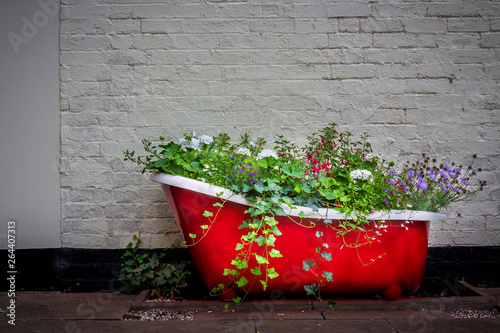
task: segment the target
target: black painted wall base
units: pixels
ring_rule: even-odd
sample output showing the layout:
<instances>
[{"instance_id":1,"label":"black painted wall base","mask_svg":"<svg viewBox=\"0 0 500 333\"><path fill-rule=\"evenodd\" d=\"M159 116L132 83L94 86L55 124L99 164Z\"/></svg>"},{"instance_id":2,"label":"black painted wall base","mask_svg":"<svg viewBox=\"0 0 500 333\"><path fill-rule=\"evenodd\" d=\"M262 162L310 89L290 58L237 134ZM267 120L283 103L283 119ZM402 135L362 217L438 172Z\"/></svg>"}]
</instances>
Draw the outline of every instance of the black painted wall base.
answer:
<instances>
[{"instance_id":1,"label":"black painted wall base","mask_svg":"<svg viewBox=\"0 0 500 333\"><path fill-rule=\"evenodd\" d=\"M54 291L77 292L91 292L109 290L120 290L121 284L117 278L125 249L83 249L59 248L57 249L34 249L16 250L16 269L15 286L17 291ZM425 276L419 292L422 296L444 292L454 294L460 293L460 286L456 282L463 279L474 286L495 287L500 287L500 247L430 247L428 251ZM189 252L185 249L176 249L174 255L179 258L190 259ZM9 281L4 277L0 282L1 291L9 291ZM0 250L0 256L7 263L8 250ZM158 250L145 250L152 253Z\"/></svg>"}]
</instances>

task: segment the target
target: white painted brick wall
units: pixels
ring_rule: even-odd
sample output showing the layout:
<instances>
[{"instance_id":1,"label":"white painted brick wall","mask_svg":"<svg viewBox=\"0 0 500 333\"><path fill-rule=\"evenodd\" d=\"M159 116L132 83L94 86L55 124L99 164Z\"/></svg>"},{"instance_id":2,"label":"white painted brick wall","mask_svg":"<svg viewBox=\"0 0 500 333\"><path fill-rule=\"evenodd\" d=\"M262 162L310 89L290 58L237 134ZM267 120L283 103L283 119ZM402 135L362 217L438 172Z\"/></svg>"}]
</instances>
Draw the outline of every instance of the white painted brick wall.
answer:
<instances>
[{"instance_id":1,"label":"white painted brick wall","mask_svg":"<svg viewBox=\"0 0 500 333\"><path fill-rule=\"evenodd\" d=\"M63 0L61 10L61 185L62 243L64 247L123 248L140 229L146 246L153 248L168 246L181 240L178 230L159 186L137 172L139 168L123 161L122 150L141 149L140 140L145 137L153 139L162 135L172 140L189 131L213 135L223 130L236 138L245 131L274 140L274 134L283 133L303 144L308 134L333 121L355 133L369 132L376 149L393 159L402 150L416 154L423 152L463 164L475 152L484 171L481 176L491 184L473 202L455 205L448 210L449 221L432 224L431 245L500 245L499 181L500 149L499 118L500 2L494 1L459 0L431 1L359 0L355 1L297 0L272 1L264 0L185 0L167 1L145 0Z\"/></svg>"}]
</instances>

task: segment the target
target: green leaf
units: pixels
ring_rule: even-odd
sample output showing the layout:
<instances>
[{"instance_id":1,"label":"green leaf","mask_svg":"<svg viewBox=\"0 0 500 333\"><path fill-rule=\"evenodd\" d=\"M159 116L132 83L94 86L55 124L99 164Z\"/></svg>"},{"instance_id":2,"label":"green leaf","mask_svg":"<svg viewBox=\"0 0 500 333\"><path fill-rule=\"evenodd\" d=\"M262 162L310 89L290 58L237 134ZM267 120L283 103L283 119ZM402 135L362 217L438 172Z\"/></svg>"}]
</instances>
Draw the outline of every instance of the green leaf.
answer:
<instances>
[{"instance_id":1,"label":"green leaf","mask_svg":"<svg viewBox=\"0 0 500 333\"><path fill-rule=\"evenodd\" d=\"M212 217L213 215L213 213L205 210L203 214L204 217Z\"/></svg>"},{"instance_id":2,"label":"green leaf","mask_svg":"<svg viewBox=\"0 0 500 333\"><path fill-rule=\"evenodd\" d=\"M201 225L200 227L204 230L209 228L209 226L207 225Z\"/></svg>"},{"instance_id":3,"label":"green leaf","mask_svg":"<svg viewBox=\"0 0 500 333\"><path fill-rule=\"evenodd\" d=\"M194 239L198 236L196 234L189 233L189 237Z\"/></svg>"},{"instance_id":4,"label":"green leaf","mask_svg":"<svg viewBox=\"0 0 500 333\"><path fill-rule=\"evenodd\" d=\"M261 193L265 192L266 188L263 184L256 184L254 187L257 192Z\"/></svg>"},{"instance_id":5,"label":"green leaf","mask_svg":"<svg viewBox=\"0 0 500 333\"><path fill-rule=\"evenodd\" d=\"M272 209L273 213L277 215L278 216L287 216L287 215L283 209L283 208L279 206L276 206L272 207Z\"/></svg>"},{"instance_id":6,"label":"green leaf","mask_svg":"<svg viewBox=\"0 0 500 333\"><path fill-rule=\"evenodd\" d=\"M266 291L267 287L267 282L263 280L259 280L261 283L263 287L263 291Z\"/></svg>"},{"instance_id":7,"label":"green leaf","mask_svg":"<svg viewBox=\"0 0 500 333\"><path fill-rule=\"evenodd\" d=\"M315 235L318 239L319 238L323 236L323 232L317 231L316 231Z\"/></svg>"},{"instance_id":8,"label":"green leaf","mask_svg":"<svg viewBox=\"0 0 500 333\"><path fill-rule=\"evenodd\" d=\"M330 261L332 260L332 256L331 253L326 252L322 252L321 255L326 261Z\"/></svg>"},{"instance_id":9,"label":"green leaf","mask_svg":"<svg viewBox=\"0 0 500 333\"><path fill-rule=\"evenodd\" d=\"M241 187L241 192L245 193L251 190L250 186L246 183L243 183Z\"/></svg>"},{"instance_id":10,"label":"green leaf","mask_svg":"<svg viewBox=\"0 0 500 333\"><path fill-rule=\"evenodd\" d=\"M302 211L300 211L298 215L300 218L306 218L309 216L306 214Z\"/></svg>"},{"instance_id":11,"label":"green leaf","mask_svg":"<svg viewBox=\"0 0 500 333\"><path fill-rule=\"evenodd\" d=\"M273 249L269 252L269 255L272 257L283 257L283 256L280 252L279 250Z\"/></svg>"},{"instance_id":12,"label":"green leaf","mask_svg":"<svg viewBox=\"0 0 500 333\"><path fill-rule=\"evenodd\" d=\"M318 289L315 283L310 285L305 285L304 288L308 296L309 295L315 295Z\"/></svg>"},{"instance_id":13,"label":"green leaf","mask_svg":"<svg viewBox=\"0 0 500 333\"><path fill-rule=\"evenodd\" d=\"M248 281L244 276L242 277L236 282L239 288L240 286L240 288L246 285L247 283L248 285Z\"/></svg>"},{"instance_id":14,"label":"green leaf","mask_svg":"<svg viewBox=\"0 0 500 333\"><path fill-rule=\"evenodd\" d=\"M264 216L264 221L266 225L271 226L269 227L275 226L279 223L278 222L274 217L270 216Z\"/></svg>"},{"instance_id":15,"label":"green leaf","mask_svg":"<svg viewBox=\"0 0 500 333\"><path fill-rule=\"evenodd\" d=\"M322 274L325 279L329 282L332 282L333 280L333 273L329 272L323 272L323 274Z\"/></svg>"},{"instance_id":16,"label":"green leaf","mask_svg":"<svg viewBox=\"0 0 500 333\"><path fill-rule=\"evenodd\" d=\"M257 242L258 245L261 246L265 244L266 242L266 238L263 236L261 235L258 237L253 241Z\"/></svg>"},{"instance_id":17,"label":"green leaf","mask_svg":"<svg viewBox=\"0 0 500 333\"><path fill-rule=\"evenodd\" d=\"M260 269L260 266L253 268L250 270L252 274L257 275L262 275L262 273Z\"/></svg>"},{"instance_id":18,"label":"green leaf","mask_svg":"<svg viewBox=\"0 0 500 333\"><path fill-rule=\"evenodd\" d=\"M277 226L273 226L271 229L271 231L274 235L278 236L282 235L281 231L279 230Z\"/></svg>"},{"instance_id":19,"label":"green leaf","mask_svg":"<svg viewBox=\"0 0 500 333\"><path fill-rule=\"evenodd\" d=\"M273 182L271 182L268 186L269 190L273 191L278 192L282 190L282 187L281 187L275 183Z\"/></svg>"},{"instance_id":20,"label":"green leaf","mask_svg":"<svg viewBox=\"0 0 500 333\"><path fill-rule=\"evenodd\" d=\"M279 275L275 270L274 268L269 268L267 271L267 276L271 279L278 277Z\"/></svg>"},{"instance_id":21,"label":"green leaf","mask_svg":"<svg viewBox=\"0 0 500 333\"><path fill-rule=\"evenodd\" d=\"M334 308L336 305L335 301L334 303L331 299L329 300L327 300L327 306L330 308Z\"/></svg>"},{"instance_id":22,"label":"green leaf","mask_svg":"<svg viewBox=\"0 0 500 333\"><path fill-rule=\"evenodd\" d=\"M242 260L241 258L237 258L233 260L232 260L231 264L232 264L238 269L244 269L248 267L248 264L246 260Z\"/></svg>"},{"instance_id":23,"label":"green leaf","mask_svg":"<svg viewBox=\"0 0 500 333\"><path fill-rule=\"evenodd\" d=\"M334 193L329 190L321 188L319 188L318 191L324 198L328 200L332 200L336 199L336 197Z\"/></svg>"},{"instance_id":24,"label":"green leaf","mask_svg":"<svg viewBox=\"0 0 500 333\"><path fill-rule=\"evenodd\" d=\"M330 177L320 177L320 179L319 180L322 186L328 189L329 188L333 186L337 186L339 185L337 181L334 178Z\"/></svg>"},{"instance_id":25,"label":"green leaf","mask_svg":"<svg viewBox=\"0 0 500 333\"><path fill-rule=\"evenodd\" d=\"M288 165L284 165L282 168L282 170L285 174L298 178L304 178L305 174L304 175L304 171L301 167L294 165L290 165L292 164Z\"/></svg>"},{"instance_id":26,"label":"green leaf","mask_svg":"<svg viewBox=\"0 0 500 333\"><path fill-rule=\"evenodd\" d=\"M266 159L261 159L257 161L256 164L261 167L263 168L267 168L268 166L267 161L266 163Z\"/></svg>"},{"instance_id":27,"label":"green leaf","mask_svg":"<svg viewBox=\"0 0 500 333\"><path fill-rule=\"evenodd\" d=\"M266 258L255 253L252 253L255 257L258 263L261 264L269 264L268 260Z\"/></svg>"},{"instance_id":28,"label":"green leaf","mask_svg":"<svg viewBox=\"0 0 500 333\"><path fill-rule=\"evenodd\" d=\"M244 244L240 243L239 242L236 246L235 250L236 250L238 251L243 249L244 248Z\"/></svg>"},{"instance_id":29,"label":"green leaf","mask_svg":"<svg viewBox=\"0 0 500 333\"><path fill-rule=\"evenodd\" d=\"M223 204L219 202L217 202L212 205L215 207L223 207Z\"/></svg>"},{"instance_id":30,"label":"green leaf","mask_svg":"<svg viewBox=\"0 0 500 333\"><path fill-rule=\"evenodd\" d=\"M315 265L314 261L312 260L304 260L303 263L303 270L307 271Z\"/></svg>"},{"instance_id":31,"label":"green leaf","mask_svg":"<svg viewBox=\"0 0 500 333\"><path fill-rule=\"evenodd\" d=\"M239 272L234 269L231 270L227 268L225 269L224 270L223 276L224 274L224 276L231 275L236 277L239 276Z\"/></svg>"},{"instance_id":32,"label":"green leaf","mask_svg":"<svg viewBox=\"0 0 500 333\"><path fill-rule=\"evenodd\" d=\"M271 246L274 246L275 245L276 237L275 238L274 234L270 234L267 239L267 244Z\"/></svg>"},{"instance_id":33,"label":"green leaf","mask_svg":"<svg viewBox=\"0 0 500 333\"><path fill-rule=\"evenodd\" d=\"M193 171L198 172L202 172L203 170L203 168L199 162L196 162L194 161L190 163L190 169Z\"/></svg>"}]
</instances>

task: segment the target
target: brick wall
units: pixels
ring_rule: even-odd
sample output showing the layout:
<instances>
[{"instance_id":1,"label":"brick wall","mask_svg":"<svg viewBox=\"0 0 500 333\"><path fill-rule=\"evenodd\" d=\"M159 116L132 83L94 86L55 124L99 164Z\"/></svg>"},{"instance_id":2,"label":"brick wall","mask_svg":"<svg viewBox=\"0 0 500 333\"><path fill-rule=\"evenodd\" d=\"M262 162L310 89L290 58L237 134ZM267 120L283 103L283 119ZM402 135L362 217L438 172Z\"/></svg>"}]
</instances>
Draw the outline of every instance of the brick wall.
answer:
<instances>
[{"instance_id":1,"label":"brick wall","mask_svg":"<svg viewBox=\"0 0 500 333\"><path fill-rule=\"evenodd\" d=\"M402 149L411 154L427 153L450 162L467 163L467 158L476 152L486 180L491 184L473 202L457 205L448 209L449 221L433 224L431 245L500 245L498 169L499 159L500 2L471 0L423 1L359 0L355 1L299 0L196 1L62 0L60 54L61 98L61 237L63 247L86 248L123 248L140 229L147 248L165 247L181 239L159 186L138 173L133 164L123 162L122 150L141 150L141 138L155 139L161 135L173 140L186 132L213 135L223 130L236 138L246 132L273 140L275 134L285 134L301 144L308 134L334 122L356 134L368 131L376 149L390 158L396 158ZM458 219L457 210L464 216Z\"/></svg>"}]
</instances>

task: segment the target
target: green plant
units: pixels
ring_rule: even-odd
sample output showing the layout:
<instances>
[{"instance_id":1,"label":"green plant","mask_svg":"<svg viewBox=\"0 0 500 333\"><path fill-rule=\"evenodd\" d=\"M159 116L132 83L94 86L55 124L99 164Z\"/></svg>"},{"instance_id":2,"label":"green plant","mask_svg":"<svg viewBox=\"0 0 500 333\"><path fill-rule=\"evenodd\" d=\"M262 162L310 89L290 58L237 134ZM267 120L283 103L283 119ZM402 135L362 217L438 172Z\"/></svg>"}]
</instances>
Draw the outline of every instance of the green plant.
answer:
<instances>
[{"instance_id":1,"label":"green plant","mask_svg":"<svg viewBox=\"0 0 500 333\"><path fill-rule=\"evenodd\" d=\"M139 231L139 235L134 235L133 238L134 243L130 242L127 246L127 249L122 257L123 261L119 273L119 279L123 284L122 292L129 293L136 293L146 289L151 289L159 295L173 297L177 295L181 289L189 285L186 280L192 273L187 269L191 262L182 260L173 260L169 262L164 262L164 258L167 256L170 249L163 249L158 255L155 251L151 256L147 253L141 253L139 247L142 242L140 238L141 233Z\"/></svg>"},{"instance_id":2,"label":"green plant","mask_svg":"<svg viewBox=\"0 0 500 333\"><path fill-rule=\"evenodd\" d=\"M406 209L426 209L430 211L442 210L452 202L464 199L482 189L485 183L480 180L477 187L471 189L472 180L479 170L468 169L464 174L459 167L452 171L445 166L435 167L425 157L423 162L408 163L399 168L397 163L385 160L373 151L365 133L360 140L354 140L350 132L337 132L335 123L308 137L308 143L303 147L298 147L280 135L273 149L263 149L267 141L261 138L253 142L249 135L242 135L240 143L233 143L226 133L214 137L186 134L176 142L165 143L163 137L160 144L154 146L150 141L142 140L148 156L136 157L134 152L125 151L125 160L136 162L146 170L179 175L227 188L246 197L253 205L245 212L250 218L242 221L239 227L247 232L236 246L234 259L222 274L228 278L228 283L217 288L215 292L234 287L250 289L257 282L265 290L270 279L276 278L279 274L270 264L269 259L284 256L274 247L277 237L287 237L281 233L276 216L286 216L284 207L306 206L316 210L320 208L334 209L353 219L341 221L336 226L328 220L324 221L330 231L341 237L352 231L366 232L367 236L361 242L370 243L376 235L366 231L366 226L370 223L369 214L377 210ZM305 287L307 294L320 296L320 286L332 281L334 272L320 271L321 262L334 260L324 244L320 246L316 250L316 260L304 261L303 269L313 273L317 278L317 283ZM201 226L200 234L190 234L186 246L195 246L209 231L224 203L217 203L212 211L204 211L208 222ZM302 221L309 216L301 212L299 221L293 221L308 228ZM250 272L255 278L250 282L245 276L245 272ZM326 235L317 234L318 240L325 239ZM361 244L345 244L354 247ZM257 263L250 267L250 262ZM238 296L235 301L242 301Z\"/></svg>"}]
</instances>

